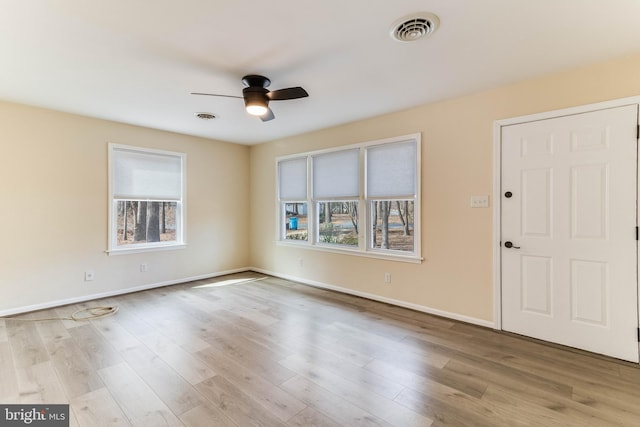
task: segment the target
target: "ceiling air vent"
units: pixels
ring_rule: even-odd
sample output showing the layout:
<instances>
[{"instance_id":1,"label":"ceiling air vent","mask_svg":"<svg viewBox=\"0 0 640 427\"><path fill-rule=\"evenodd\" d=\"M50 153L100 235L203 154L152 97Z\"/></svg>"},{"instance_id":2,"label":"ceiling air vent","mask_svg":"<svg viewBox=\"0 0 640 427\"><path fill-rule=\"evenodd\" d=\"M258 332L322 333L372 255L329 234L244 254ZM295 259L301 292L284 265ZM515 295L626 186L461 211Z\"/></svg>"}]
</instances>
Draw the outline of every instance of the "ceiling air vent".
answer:
<instances>
[{"instance_id":1,"label":"ceiling air vent","mask_svg":"<svg viewBox=\"0 0 640 427\"><path fill-rule=\"evenodd\" d=\"M408 16L407 16L395 21L391 29L391 36L396 40L404 42L410 42L418 40L429 35L435 31L439 25L439 21L438 17L430 13L420 13Z\"/></svg>"},{"instance_id":2,"label":"ceiling air vent","mask_svg":"<svg viewBox=\"0 0 640 427\"><path fill-rule=\"evenodd\" d=\"M200 119L205 120L211 120L216 118L217 117L213 114L204 112L200 112L198 113L194 113L195 116Z\"/></svg>"}]
</instances>

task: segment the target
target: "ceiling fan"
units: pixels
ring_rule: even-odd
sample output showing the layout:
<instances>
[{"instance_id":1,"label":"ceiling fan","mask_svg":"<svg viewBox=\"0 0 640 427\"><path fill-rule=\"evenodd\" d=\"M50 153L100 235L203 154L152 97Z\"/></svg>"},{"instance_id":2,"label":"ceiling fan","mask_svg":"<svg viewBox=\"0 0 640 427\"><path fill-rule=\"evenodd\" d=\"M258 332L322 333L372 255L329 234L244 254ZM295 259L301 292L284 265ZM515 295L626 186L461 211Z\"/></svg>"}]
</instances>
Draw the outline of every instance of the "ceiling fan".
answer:
<instances>
[{"instance_id":1,"label":"ceiling fan","mask_svg":"<svg viewBox=\"0 0 640 427\"><path fill-rule=\"evenodd\" d=\"M269 78L259 75L246 75L241 79L244 85L243 92L243 96L238 96L215 94L192 92L191 95L200 95L226 97L244 99L246 111L250 114L259 117L263 122L274 119L275 117L272 111L269 107L269 101L297 99L309 96L305 89L301 87L293 87L270 91L267 88L271 82Z\"/></svg>"}]
</instances>

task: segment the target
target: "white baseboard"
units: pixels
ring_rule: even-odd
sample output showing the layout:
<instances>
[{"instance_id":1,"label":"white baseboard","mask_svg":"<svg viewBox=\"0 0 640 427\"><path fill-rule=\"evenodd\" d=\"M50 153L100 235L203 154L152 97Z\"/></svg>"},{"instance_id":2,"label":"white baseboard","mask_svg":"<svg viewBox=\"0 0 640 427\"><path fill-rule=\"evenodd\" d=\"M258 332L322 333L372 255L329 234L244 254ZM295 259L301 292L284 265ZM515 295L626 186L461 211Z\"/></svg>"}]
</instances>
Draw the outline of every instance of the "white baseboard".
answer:
<instances>
[{"instance_id":1,"label":"white baseboard","mask_svg":"<svg viewBox=\"0 0 640 427\"><path fill-rule=\"evenodd\" d=\"M18 307L0 311L0 317L4 317L57 307L72 304L89 301L126 294L151 289L178 284L185 283L192 281L201 280L242 272L250 271L252 269L246 268L236 269L173 280L134 287L99 293L86 295L67 299L53 301L21 307Z\"/></svg>"},{"instance_id":2,"label":"white baseboard","mask_svg":"<svg viewBox=\"0 0 640 427\"><path fill-rule=\"evenodd\" d=\"M264 269L252 267L250 270L280 278L297 282L307 285L353 295L368 299L386 303L446 318L493 329L495 325L494 322L467 316L407 302L384 297L374 294L354 290L324 283L270 271Z\"/></svg>"},{"instance_id":3,"label":"white baseboard","mask_svg":"<svg viewBox=\"0 0 640 427\"><path fill-rule=\"evenodd\" d=\"M442 317L489 328L494 328L494 322L449 312L429 307L384 297L377 295L315 281L254 267L247 267L173 280L106 292L86 295L78 297L25 306L0 311L0 317L4 317L73 304L131 293L178 284L249 271L253 271L272 276L301 283L306 285L335 291L410 309Z\"/></svg>"}]
</instances>

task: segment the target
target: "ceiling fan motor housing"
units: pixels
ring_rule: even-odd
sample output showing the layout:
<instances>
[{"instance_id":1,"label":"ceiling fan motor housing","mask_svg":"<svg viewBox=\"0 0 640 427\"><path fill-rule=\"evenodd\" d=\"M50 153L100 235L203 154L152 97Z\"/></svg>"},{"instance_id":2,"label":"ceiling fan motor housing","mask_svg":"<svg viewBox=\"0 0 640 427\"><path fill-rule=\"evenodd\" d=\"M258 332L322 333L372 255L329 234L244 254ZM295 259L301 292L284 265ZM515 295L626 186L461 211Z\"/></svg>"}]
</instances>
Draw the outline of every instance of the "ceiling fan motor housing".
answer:
<instances>
[{"instance_id":1,"label":"ceiling fan motor housing","mask_svg":"<svg viewBox=\"0 0 640 427\"><path fill-rule=\"evenodd\" d=\"M269 99L267 95L269 91L263 87L250 86L243 89L243 96L246 107L253 105L262 105L268 107Z\"/></svg>"},{"instance_id":2,"label":"ceiling fan motor housing","mask_svg":"<svg viewBox=\"0 0 640 427\"><path fill-rule=\"evenodd\" d=\"M243 84L249 88L253 87L266 88L270 85L271 81L266 77L259 75L247 75L242 78Z\"/></svg>"}]
</instances>

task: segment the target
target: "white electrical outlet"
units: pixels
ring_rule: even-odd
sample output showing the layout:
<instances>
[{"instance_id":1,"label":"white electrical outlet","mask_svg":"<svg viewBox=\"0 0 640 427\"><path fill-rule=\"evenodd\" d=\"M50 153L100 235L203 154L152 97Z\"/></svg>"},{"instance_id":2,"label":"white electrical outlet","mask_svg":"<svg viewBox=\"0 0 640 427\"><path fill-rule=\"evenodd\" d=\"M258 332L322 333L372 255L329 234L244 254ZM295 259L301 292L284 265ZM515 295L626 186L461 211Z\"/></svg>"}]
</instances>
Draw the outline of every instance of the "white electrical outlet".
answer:
<instances>
[{"instance_id":1,"label":"white electrical outlet","mask_svg":"<svg viewBox=\"0 0 640 427\"><path fill-rule=\"evenodd\" d=\"M86 271L84 280L87 281L93 281L94 279L94 271Z\"/></svg>"},{"instance_id":2,"label":"white electrical outlet","mask_svg":"<svg viewBox=\"0 0 640 427\"><path fill-rule=\"evenodd\" d=\"M140 272L147 272L148 270L148 265L145 263L141 263L140 266Z\"/></svg>"},{"instance_id":3,"label":"white electrical outlet","mask_svg":"<svg viewBox=\"0 0 640 427\"><path fill-rule=\"evenodd\" d=\"M298 259L298 264L301 268L303 265L303 259L304 258L300 257Z\"/></svg>"},{"instance_id":4,"label":"white electrical outlet","mask_svg":"<svg viewBox=\"0 0 640 427\"><path fill-rule=\"evenodd\" d=\"M384 278L385 283L390 284L391 282L391 274L389 273L385 273Z\"/></svg>"},{"instance_id":5,"label":"white electrical outlet","mask_svg":"<svg viewBox=\"0 0 640 427\"><path fill-rule=\"evenodd\" d=\"M489 206L489 196L472 196L470 199L470 207L473 208L488 208Z\"/></svg>"}]
</instances>

